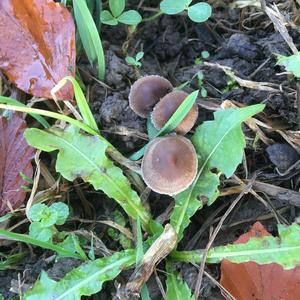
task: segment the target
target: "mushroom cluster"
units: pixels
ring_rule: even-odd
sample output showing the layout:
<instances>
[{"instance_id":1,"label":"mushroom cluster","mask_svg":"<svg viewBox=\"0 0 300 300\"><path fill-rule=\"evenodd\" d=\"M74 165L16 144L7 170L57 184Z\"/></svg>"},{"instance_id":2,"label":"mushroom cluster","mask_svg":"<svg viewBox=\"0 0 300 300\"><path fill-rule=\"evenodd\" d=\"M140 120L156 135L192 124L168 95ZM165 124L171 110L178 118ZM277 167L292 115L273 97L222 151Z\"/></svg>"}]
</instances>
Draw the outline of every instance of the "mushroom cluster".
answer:
<instances>
[{"instance_id":1,"label":"mushroom cluster","mask_svg":"<svg viewBox=\"0 0 300 300\"><path fill-rule=\"evenodd\" d=\"M142 163L142 176L145 182L152 190L161 194L175 195L183 191L192 183L195 178L197 173L198 161L196 152L191 142L183 136L191 130L197 120L198 114L198 106L194 104L183 120L178 125L174 130L176 134L156 138L150 142L145 151ZM188 95L185 92L173 90L172 84L166 79L160 76L155 75L151 75L140 78L132 85L129 97L129 104L132 110L138 115L144 118L150 117L155 128L159 130L164 126L173 114Z\"/></svg>"}]
</instances>

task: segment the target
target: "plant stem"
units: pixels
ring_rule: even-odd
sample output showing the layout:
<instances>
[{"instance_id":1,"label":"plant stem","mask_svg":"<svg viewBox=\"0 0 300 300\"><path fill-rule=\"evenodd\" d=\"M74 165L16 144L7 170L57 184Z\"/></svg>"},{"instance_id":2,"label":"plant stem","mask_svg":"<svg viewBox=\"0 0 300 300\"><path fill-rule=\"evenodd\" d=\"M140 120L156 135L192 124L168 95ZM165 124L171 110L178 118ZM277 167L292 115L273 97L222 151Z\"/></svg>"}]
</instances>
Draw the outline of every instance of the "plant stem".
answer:
<instances>
[{"instance_id":1,"label":"plant stem","mask_svg":"<svg viewBox=\"0 0 300 300\"><path fill-rule=\"evenodd\" d=\"M145 18L141 21L144 22L152 21L162 15L163 13L160 9L158 12L151 16L147 18Z\"/></svg>"}]
</instances>

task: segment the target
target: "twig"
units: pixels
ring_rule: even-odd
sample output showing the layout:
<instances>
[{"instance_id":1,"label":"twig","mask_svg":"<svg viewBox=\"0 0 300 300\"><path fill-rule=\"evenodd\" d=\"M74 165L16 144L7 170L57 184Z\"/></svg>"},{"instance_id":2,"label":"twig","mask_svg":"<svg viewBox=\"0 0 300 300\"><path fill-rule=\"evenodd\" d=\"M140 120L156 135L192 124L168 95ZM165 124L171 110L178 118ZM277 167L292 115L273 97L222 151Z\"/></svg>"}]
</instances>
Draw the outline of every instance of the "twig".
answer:
<instances>
[{"instance_id":1,"label":"twig","mask_svg":"<svg viewBox=\"0 0 300 300\"><path fill-rule=\"evenodd\" d=\"M225 213L222 217L214 231L203 253L203 259L200 265L199 271L195 287L195 299L198 299L199 294L202 282L205 264L209 249L210 249L213 243L223 224L225 220L232 211L237 204L242 198L244 195L249 193L252 187L252 186L254 179L254 177L251 182L245 186L244 190L240 193L238 197L234 200Z\"/></svg>"},{"instance_id":2,"label":"twig","mask_svg":"<svg viewBox=\"0 0 300 300\"><path fill-rule=\"evenodd\" d=\"M297 104L298 120L298 128L300 131L300 83L297 83L297 91L296 96Z\"/></svg>"}]
</instances>

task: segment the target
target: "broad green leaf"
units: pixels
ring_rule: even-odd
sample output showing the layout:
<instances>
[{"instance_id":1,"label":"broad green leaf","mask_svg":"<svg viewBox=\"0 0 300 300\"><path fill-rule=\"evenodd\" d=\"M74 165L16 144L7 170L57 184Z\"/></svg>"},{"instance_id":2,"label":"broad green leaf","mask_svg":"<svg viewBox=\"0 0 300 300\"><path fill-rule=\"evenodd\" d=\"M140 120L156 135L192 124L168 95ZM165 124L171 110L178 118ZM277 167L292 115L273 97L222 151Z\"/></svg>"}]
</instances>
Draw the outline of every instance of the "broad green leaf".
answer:
<instances>
[{"instance_id":1,"label":"broad green leaf","mask_svg":"<svg viewBox=\"0 0 300 300\"><path fill-rule=\"evenodd\" d=\"M188 286L187 283L183 282L181 278L179 273L168 273L166 283L167 288L166 295L166 300L195 300L195 298L192 294L191 290Z\"/></svg>"},{"instance_id":2,"label":"broad green leaf","mask_svg":"<svg viewBox=\"0 0 300 300\"><path fill-rule=\"evenodd\" d=\"M103 80L105 76L105 60L104 53L99 34L96 26L94 22L85 0L73 0L73 5L75 18L80 37L88 58L92 65L97 59L98 67L98 76L100 80Z\"/></svg>"},{"instance_id":3,"label":"broad green leaf","mask_svg":"<svg viewBox=\"0 0 300 300\"><path fill-rule=\"evenodd\" d=\"M118 20L107 10L104 10L101 12L100 19L103 24L105 24L109 25L114 26L118 24Z\"/></svg>"},{"instance_id":4,"label":"broad green leaf","mask_svg":"<svg viewBox=\"0 0 300 300\"><path fill-rule=\"evenodd\" d=\"M172 132L185 117L191 109L195 102L196 102L199 91L198 89L187 96L186 98L180 105L168 121L152 138L155 138L159 136L162 136L171 132ZM142 157L146 148L148 144L145 145L145 146L132 155L131 155L130 159L135 160L137 160Z\"/></svg>"},{"instance_id":5,"label":"broad green leaf","mask_svg":"<svg viewBox=\"0 0 300 300\"><path fill-rule=\"evenodd\" d=\"M109 0L109 7L114 17L116 17L116 18L124 11L125 7L125 0Z\"/></svg>"},{"instance_id":6,"label":"broad green leaf","mask_svg":"<svg viewBox=\"0 0 300 300\"><path fill-rule=\"evenodd\" d=\"M185 10L185 9L187 6L187 1L185 0L163 0L160 4L160 8L163 13L170 15L172 15L180 13Z\"/></svg>"},{"instance_id":7,"label":"broad green leaf","mask_svg":"<svg viewBox=\"0 0 300 300\"><path fill-rule=\"evenodd\" d=\"M30 224L29 229L29 234L31 237L36 239L40 241L47 242L51 240L53 233L51 228L46 227L42 226L40 222L34 222Z\"/></svg>"},{"instance_id":8,"label":"broad green leaf","mask_svg":"<svg viewBox=\"0 0 300 300\"><path fill-rule=\"evenodd\" d=\"M142 18L140 14L137 11L133 10L129 10L124 12L117 18L119 22L120 22L127 25L135 25L139 24L142 20Z\"/></svg>"},{"instance_id":9,"label":"broad green leaf","mask_svg":"<svg viewBox=\"0 0 300 300\"><path fill-rule=\"evenodd\" d=\"M49 278L45 272L42 272L40 279L35 284L32 289L25 291L24 300L41 300L39 299L48 300L80 300L82 296L89 296L101 291L103 283L114 279L125 268L127 268L133 265L135 261L135 254L133 250L127 250L125 251L116 253L111 256L95 260L82 265L74 269L66 275L58 282Z\"/></svg>"},{"instance_id":10,"label":"broad green leaf","mask_svg":"<svg viewBox=\"0 0 300 300\"><path fill-rule=\"evenodd\" d=\"M277 55L277 64L280 65L284 66L287 71L292 73L298 78L300 78L300 53L298 52L299 53L289 56Z\"/></svg>"},{"instance_id":11,"label":"broad green leaf","mask_svg":"<svg viewBox=\"0 0 300 300\"><path fill-rule=\"evenodd\" d=\"M253 261L259 264L266 264L275 263L280 265L285 269L292 269L300 264L300 225L295 223L290 226L278 225L279 237L267 236L256 238L251 238L247 243L231 244L224 246L215 247L209 250L206 262L209 263L218 263L225 259L237 263ZM200 249L195 251L174 252L172 256L174 259L187 262L200 263L202 259L203 253Z\"/></svg>"},{"instance_id":12,"label":"broad green leaf","mask_svg":"<svg viewBox=\"0 0 300 300\"><path fill-rule=\"evenodd\" d=\"M198 200L205 199L209 205L213 203L218 196L218 191L219 179L217 174L211 171L215 169L219 172L224 173L227 178L231 176L242 160L245 143L245 139L241 127L241 123L264 109L264 105L258 104L253 106L237 109L230 109L220 110L214 113L214 120L205 122L197 128L192 140L199 157L199 170L195 181L187 190L175 196L175 206L171 218L171 222L181 240L183 232L188 225L190 219L194 214L203 204Z\"/></svg>"},{"instance_id":13,"label":"broad green leaf","mask_svg":"<svg viewBox=\"0 0 300 300\"><path fill-rule=\"evenodd\" d=\"M69 125L64 131L58 128L54 128L44 131L32 128L27 130L24 135L28 143L32 146L41 150L48 152L59 150L56 163L56 171L62 174L63 177L70 181L80 177L86 182L91 183L96 190L102 190L110 197L114 199L121 205L128 215L135 219L139 216L143 225L147 228L150 217L137 194L130 186L129 182L123 174L121 169L117 167L109 160L105 154L108 144L97 136L91 136L80 133L78 128Z\"/></svg>"},{"instance_id":14,"label":"broad green leaf","mask_svg":"<svg viewBox=\"0 0 300 300\"><path fill-rule=\"evenodd\" d=\"M56 202L49 207L57 212L57 219L55 223L57 225L63 225L68 217L69 215L69 206L62 202Z\"/></svg>"},{"instance_id":15,"label":"broad green leaf","mask_svg":"<svg viewBox=\"0 0 300 300\"><path fill-rule=\"evenodd\" d=\"M204 2L199 2L201 3L198 3L189 7L188 10L188 15L191 20L198 23L200 22L204 22L208 20L212 13L212 9L210 5L209 4Z\"/></svg>"}]
</instances>

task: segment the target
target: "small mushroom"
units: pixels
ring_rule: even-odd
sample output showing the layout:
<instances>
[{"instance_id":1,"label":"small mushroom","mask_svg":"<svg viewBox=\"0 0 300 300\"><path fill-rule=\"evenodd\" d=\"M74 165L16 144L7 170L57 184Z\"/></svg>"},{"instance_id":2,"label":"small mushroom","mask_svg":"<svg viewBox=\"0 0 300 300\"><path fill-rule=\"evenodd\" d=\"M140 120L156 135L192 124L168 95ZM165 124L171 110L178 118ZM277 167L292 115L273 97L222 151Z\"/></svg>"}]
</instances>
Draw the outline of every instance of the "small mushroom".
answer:
<instances>
[{"instance_id":1,"label":"small mushroom","mask_svg":"<svg viewBox=\"0 0 300 300\"><path fill-rule=\"evenodd\" d=\"M192 183L195 178L197 173L198 161L196 152L191 142L185 137L177 135L168 135L170 136L160 137L155 139L147 146L142 162L142 175L145 182L153 191L161 194L174 195L179 193L187 188Z\"/></svg>"},{"instance_id":2,"label":"small mushroom","mask_svg":"<svg viewBox=\"0 0 300 300\"><path fill-rule=\"evenodd\" d=\"M132 110L138 115L144 118L147 118L152 110L155 104L160 101L160 99L173 89L172 84L166 79L160 76L156 75L149 75L139 79L132 85L129 96L129 104Z\"/></svg>"},{"instance_id":3,"label":"small mushroom","mask_svg":"<svg viewBox=\"0 0 300 300\"><path fill-rule=\"evenodd\" d=\"M155 106L151 116L153 123L156 129L161 129L166 123L188 95L187 93L180 91L174 91L169 93L162 98L160 102L158 102ZM184 135L191 130L195 123L197 119L198 115L198 108L196 104L194 104L191 109L186 116L179 124L175 129L175 132L179 134Z\"/></svg>"}]
</instances>

